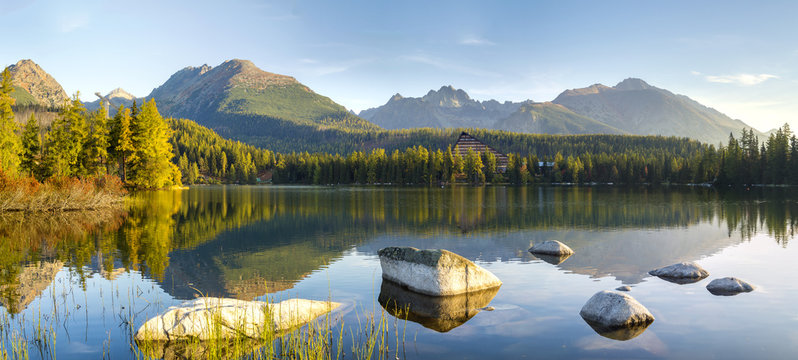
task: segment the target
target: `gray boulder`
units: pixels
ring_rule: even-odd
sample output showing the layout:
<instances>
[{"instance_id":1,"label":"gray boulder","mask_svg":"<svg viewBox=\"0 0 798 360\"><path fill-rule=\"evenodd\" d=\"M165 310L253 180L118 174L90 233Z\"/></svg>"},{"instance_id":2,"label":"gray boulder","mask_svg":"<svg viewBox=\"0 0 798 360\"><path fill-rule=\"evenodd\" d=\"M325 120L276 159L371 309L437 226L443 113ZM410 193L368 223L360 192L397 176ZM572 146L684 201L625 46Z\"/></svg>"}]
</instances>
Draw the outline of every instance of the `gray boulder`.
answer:
<instances>
[{"instance_id":1,"label":"gray boulder","mask_svg":"<svg viewBox=\"0 0 798 360\"><path fill-rule=\"evenodd\" d=\"M338 307L340 303L299 299L289 299L276 304L257 301L247 301L222 298L203 297L185 302L178 306L169 308L166 312L150 319L139 328L135 335L137 341L167 341L189 339L207 340L232 338L240 336L251 338L261 338L264 330L271 326L274 332L286 331L307 323L319 316L327 313Z\"/></svg>"},{"instance_id":2,"label":"gray boulder","mask_svg":"<svg viewBox=\"0 0 798 360\"><path fill-rule=\"evenodd\" d=\"M378 251L382 270L383 278L399 284L419 293L435 296L447 296L488 289L500 286L502 282L492 273L461 256L443 249L429 250L421 250L410 247L387 247Z\"/></svg>"},{"instance_id":3,"label":"gray boulder","mask_svg":"<svg viewBox=\"0 0 798 360\"><path fill-rule=\"evenodd\" d=\"M564 244L556 240L548 240L541 243L536 244L529 249L529 253L538 254L560 256L571 256L574 252L571 248Z\"/></svg>"},{"instance_id":4,"label":"gray boulder","mask_svg":"<svg viewBox=\"0 0 798 360\"><path fill-rule=\"evenodd\" d=\"M620 291L628 292L632 290L633 289L629 286L625 285L626 286L621 286L615 289L615 290Z\"/></svg>"},{"instance_id":5,"label":"gray boulder","mask_svg":"<svg viewBox=\"0 0 798 360\"><path fill-rule=\"evenodd\" d=\"M707 277L709 273L699 265L693 262L683 262L681 263L675 264L649 271L649 274L656 276L668 281L680 284L685 284L697 282Z\"/></svg>"},{"instance_id":6,"label":"gray boulder","mask_svg":"<svg viewBox=\"0 0 798 360\"><path fill-rule=\"evenodd\" d=\"M754 286L742 280L732 277L721 278L712 280L706 287L711 294L722 296L730 296L745 292L750 292L754 290Z\"/></svg>"},{"instance_id":7,"label":"gray boulder","mask_svg":"<svg viewBox=\"0 0 798 360\"><path fill-rule=\"evenodd\" d=\"M654 321L654 316L641 304L631 296L627 294L615 291L600 291L592 296L581 309L580 314L584 320L588 322L593 328L602 330L601 332L610 332L620 328L646 326Z\"/></svg>"}]
</instances>

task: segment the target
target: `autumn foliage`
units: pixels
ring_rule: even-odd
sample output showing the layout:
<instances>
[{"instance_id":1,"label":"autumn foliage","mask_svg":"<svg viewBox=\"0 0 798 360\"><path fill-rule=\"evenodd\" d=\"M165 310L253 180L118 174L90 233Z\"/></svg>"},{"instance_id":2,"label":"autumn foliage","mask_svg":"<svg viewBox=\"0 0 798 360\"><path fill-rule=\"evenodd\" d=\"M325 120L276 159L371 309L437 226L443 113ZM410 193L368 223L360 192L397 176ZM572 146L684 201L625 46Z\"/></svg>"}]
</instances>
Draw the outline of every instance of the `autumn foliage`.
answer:
<instances>
[{"instance_id":1,"label":"autumn foliage","mask_svg":"<svg viewBox=\"0 0 798 360\"><path fill-rule=\"evenodd\" d=\"M0 169L0 211L17 211L88 210L110 208L118 206L122 203L126 191L123 184L119 178L111 175L101 175L81 178L61 176L57 177L52 177L41 183L32 177L18 177L10 176Z\"/></svg>"}]
</instances>

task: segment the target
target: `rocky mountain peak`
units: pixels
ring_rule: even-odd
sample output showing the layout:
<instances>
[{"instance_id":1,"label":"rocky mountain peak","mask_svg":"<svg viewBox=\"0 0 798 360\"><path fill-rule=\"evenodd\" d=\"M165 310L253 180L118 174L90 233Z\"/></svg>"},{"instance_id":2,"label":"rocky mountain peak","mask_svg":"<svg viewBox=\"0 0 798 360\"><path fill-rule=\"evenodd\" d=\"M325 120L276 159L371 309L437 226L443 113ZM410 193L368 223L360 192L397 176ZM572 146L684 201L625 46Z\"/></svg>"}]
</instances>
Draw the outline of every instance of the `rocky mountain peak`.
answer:
<instances>
[{"instance_id":1,"label":"rocky mountain peak","mask_svg":"<svg viewBox=\"0 0 798 360\"><path fill-rule=\"evenodd\" d=\"M442 86L438 91L430 90L422 99L423 101L435 104L442 107L460 107L470 103L474 102L466 92L461 89L455 89L452 85Z\"/></svg>"},{"instance_id":2,"label":"rocky mountain peak","mask_svg":"<svg viewBox=\"0 0 798 360\"><path fill-rule=\"evenodd\" d=\"M117 98L119 98L127 100L134 100L136 97L122 89L123 88L116 88L107 94L106 97L110 99Z\"/></svg>"},{"instance_id":3,"label":"rocky mountain peak","mask_svg":"<svg viewBox=\"0 0 798 360\"><path fill-rule=\"evenodd\" d=\"M615 85L614 89L623 91L644 90L652 88L652 86L642 80L638 78L628 78Z\"/></svg>"},{"instance_id":4,"label":"rocky mountain peak","mask_svg":"<svg viewBox=\"0 0 798 360\"><path fill-rule=\"evenodd\" d=\"M29 93L42 105L46 106L59 107L69 100L69 97L62 87L51 75L46 72L37 64L29 59L24 59L19 61L15 64L8 67L12 80L13 85L20 87Z\"/></svg>"},{"instance_id":5,"label":"rocky mountain peak","mask_svg":"<svg viewBox=\"0 0 798 360\"><path fill-rule=\"evenodd\" d=\"M391 102L398 101L403 99L403 97L400 93L396 93L396 94L392 96L389 100L389 102Z\"/></svg>"}]
</instances>

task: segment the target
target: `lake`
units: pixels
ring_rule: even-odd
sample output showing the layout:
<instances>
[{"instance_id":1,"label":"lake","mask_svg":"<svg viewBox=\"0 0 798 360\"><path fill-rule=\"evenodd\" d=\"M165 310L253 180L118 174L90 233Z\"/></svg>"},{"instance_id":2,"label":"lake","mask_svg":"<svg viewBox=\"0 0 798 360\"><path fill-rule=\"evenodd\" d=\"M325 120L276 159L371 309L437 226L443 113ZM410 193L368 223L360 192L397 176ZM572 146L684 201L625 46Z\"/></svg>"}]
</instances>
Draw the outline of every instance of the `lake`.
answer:
<instances>
[{"instance_id":1,"label":"lake","mask_svg":"<svg viewBox=\"0 0 798 360\"><path fill-rule=\"evenodd\" d=\"M390 356L402 359L569 358L793 358L798 355L798 317L794 304L798 296L798 251L793 241L798 222L798 191L779 187L726 193L704 187L468 187L426 188L386 187L210 186L133 195L126 210L108 213L71 213L44 216L0 215L0 334L5 352L25 346L31 359L137 358L138 350L129 331L166 308L201 295L253 300L301 298L342 302L332 317L347 330L342 358L351 358L352 329L371 314L385 318L398 345L390 344ZM447 249L478 263L504 281L500 289L477 300L465 313L411 316L408 320L398 320L382 307L385 297L407 299L410 308L432 301L383 282L377 250L389 246ZM631 294L657 318L648 328L628 339L615 339L598 334L578 315L582 306L596 292L630 285ZM697 283L680 285L647 275L649 270L683 261L697 261L711 276ZM704 288L711 279L735 276L756 285L755 291L734 296L714 296ZM535 257L527 251L534 243L558 239L576 251L562 263Z\"/></svg>"}]
</instances>

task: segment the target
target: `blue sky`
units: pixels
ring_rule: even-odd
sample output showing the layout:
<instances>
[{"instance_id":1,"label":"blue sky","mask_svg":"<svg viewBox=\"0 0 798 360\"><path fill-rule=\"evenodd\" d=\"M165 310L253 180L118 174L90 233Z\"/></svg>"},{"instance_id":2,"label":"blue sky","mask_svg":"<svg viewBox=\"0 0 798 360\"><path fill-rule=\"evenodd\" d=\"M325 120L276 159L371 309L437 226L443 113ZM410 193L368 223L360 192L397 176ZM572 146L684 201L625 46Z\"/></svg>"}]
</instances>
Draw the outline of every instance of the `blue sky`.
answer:
<instances>
[{"instance_id":1,"label":"blue sky","mask_svg":"<svg viewBox=\"0 0 798 360\"><path fill-rule=\"evenodd\" d=\"M611 86L628 77L640 77L655 86L683 94L764 131L788 123L798 130L798 2L792 1L388 1L139 1L133 2L36 0L27 2L0 0L0 33L4 34L0 49L0 65L10 65L25 57L34 60L56 78L70 94L80 90L84 100L95 100L89 95L121 87L137 96L145 96L183 66L215 65L232 58L249 59L266 71L291 75L316 91L355 111L384 104L394 93L415 97L447 84L465 90L475 99L552 101L562 90L600 83Z\"/></svg>"}]
</instances>

